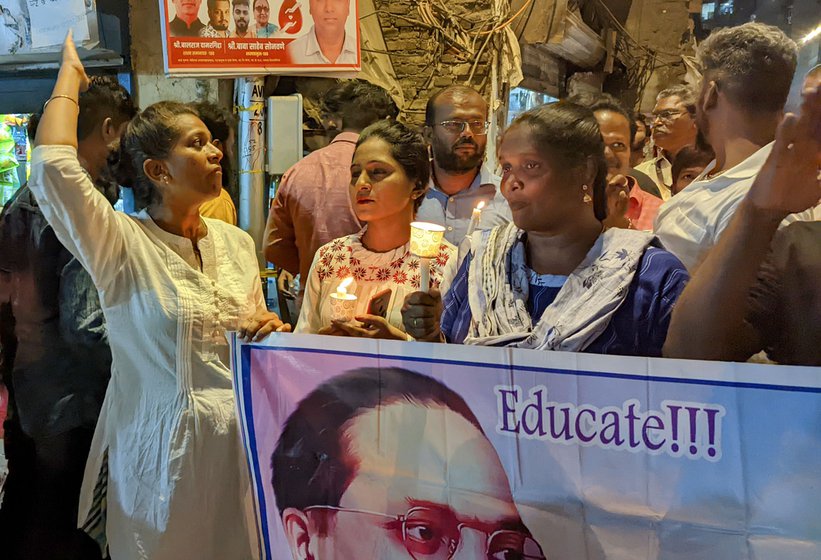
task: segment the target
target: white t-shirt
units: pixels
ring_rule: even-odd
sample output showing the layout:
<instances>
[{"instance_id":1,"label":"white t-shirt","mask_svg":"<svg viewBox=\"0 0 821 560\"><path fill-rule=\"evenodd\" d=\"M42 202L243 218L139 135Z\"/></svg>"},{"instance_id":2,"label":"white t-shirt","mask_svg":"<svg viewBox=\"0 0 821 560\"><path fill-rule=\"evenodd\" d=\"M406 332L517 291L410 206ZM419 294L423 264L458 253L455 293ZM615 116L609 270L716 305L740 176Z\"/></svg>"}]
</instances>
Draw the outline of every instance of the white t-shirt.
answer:
<instances>
[{"instance_id":1,"label":"white t-shirt","mask_svg":"<svg viewBox=\"0 0 821 560\"><path fill-rule=\"evenodd\" d=\"M715 161L711 162L701 175L685 189L662 205L656 218L654 231L666 249L678 257L691 273L704 258L708 250L714 246L729 223L738 206L749 190L772 149L773 142L762 148L734 167L709 180L705 178L715 166ZM814 219L814 209L788 216L782 226L795 221L810 221Z\"/></svg>"}]
</instances>

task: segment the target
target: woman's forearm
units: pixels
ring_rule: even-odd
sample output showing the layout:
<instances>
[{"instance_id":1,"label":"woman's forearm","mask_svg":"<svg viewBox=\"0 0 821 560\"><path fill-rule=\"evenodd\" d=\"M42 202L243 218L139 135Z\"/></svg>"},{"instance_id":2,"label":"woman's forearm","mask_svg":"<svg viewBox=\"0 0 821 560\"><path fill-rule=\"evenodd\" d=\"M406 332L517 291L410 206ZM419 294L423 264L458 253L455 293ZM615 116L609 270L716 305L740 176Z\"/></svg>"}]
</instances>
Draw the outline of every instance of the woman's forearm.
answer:
<instances>
[{"instance_id":1,"label":"woman's forearm","mask_svg":"<svg viewBox=\"0 0 821 560\"><path fill-rule=\"evenodd\" d=\"M37 129L35 140L35 145L64 145L78 147L77 131L79 108L78 99L81 86L84 82L84 71L73 64L69 65L63 64L59 72L58 77Z\"/></svg>"}]
</instances>

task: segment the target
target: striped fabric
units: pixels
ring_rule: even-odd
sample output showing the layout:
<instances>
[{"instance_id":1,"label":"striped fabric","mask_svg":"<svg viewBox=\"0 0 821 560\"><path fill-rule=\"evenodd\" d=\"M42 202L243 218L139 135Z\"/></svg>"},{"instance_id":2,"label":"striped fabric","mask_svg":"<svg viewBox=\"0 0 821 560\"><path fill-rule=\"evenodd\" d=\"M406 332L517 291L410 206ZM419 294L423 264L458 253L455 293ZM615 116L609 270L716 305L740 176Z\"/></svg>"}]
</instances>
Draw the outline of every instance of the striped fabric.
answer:
<instances>
[{"instance_id":1,"label":"striped fabric","mask_svg":"<svg viewBox=\"0 0 821 560\"><path fill-rule=\"evenodd\" d=\"M81 529L95 540L100 548L103 557L107 556L106 521L107 499L108 475L109 468L108 463L108 454L106 450L101 465L96 484L94 488L91 507L88 515Z\"/></svg>"},{"instance_id":2,"label":"striped fabric","mask_svg":"<svg viewBox=\"0 0 821 560\"><path fill-rule=\"evenodd\" d=\"M590 353L644 356L660 356L666 336L673 307L689 278L685 268L677 258L668 252L651 246L642 257L625 301L615 313L606 330L583 351ZM468 302L468 271L473 255L468 255L462 264L449 291L445 296L441 327L448 342L462 344L467 335L472 316ZM532 275L529 284L528 309L532 317L539 317L555 298L560 289L555 282L537 281Z\"/></svg>"}]
</instances>

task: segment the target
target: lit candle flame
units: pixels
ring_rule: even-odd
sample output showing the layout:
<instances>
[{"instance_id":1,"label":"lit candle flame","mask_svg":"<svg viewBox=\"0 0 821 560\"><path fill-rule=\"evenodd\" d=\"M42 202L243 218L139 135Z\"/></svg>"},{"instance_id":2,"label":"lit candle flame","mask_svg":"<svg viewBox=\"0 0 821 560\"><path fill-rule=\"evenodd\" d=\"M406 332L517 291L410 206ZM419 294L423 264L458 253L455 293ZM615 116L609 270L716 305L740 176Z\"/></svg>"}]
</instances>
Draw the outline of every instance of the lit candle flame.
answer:
<instances>
[{"instance_id":1,"label":"lit candle flame","mask_svg":"<svg viewBox=\"0 0 821 560\"><path fill-rule=\"evenodd\" d=\"M485 201L480 201L475 208L475 209L480 211L484 208L485 204Z\"/></svg>"},{"instance_id":2,"label":"lit candle flame","mask_svg":"<svg viewBox=\"0 0 821 560\"><path fill-rule=\"evenodd\" d=\"M347 294L347 289L353 281L355 279L352 277L348 277L340 283L337 289L337 294L343 295Z\"/></svg>"}]
</instances>

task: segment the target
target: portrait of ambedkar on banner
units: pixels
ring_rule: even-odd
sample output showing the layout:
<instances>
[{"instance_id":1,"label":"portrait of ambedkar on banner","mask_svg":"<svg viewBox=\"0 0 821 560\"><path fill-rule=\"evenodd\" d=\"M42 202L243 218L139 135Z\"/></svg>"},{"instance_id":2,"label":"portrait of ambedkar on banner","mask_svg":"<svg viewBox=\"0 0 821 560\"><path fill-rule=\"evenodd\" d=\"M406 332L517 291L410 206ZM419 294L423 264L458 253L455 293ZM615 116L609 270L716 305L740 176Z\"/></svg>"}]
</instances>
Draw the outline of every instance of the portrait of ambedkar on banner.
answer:
<instances>
[{"instance_id":1,"label":"portrait of ambedkar on banner","mask_svg":"<svg viewBox=\"0 0 821 560\"><path fill-rule=\"evenodd\" d=\"M455 559L544 560L545 556L521 518L511 494L508 480L497 453L463 398L435 379L401 368L362 368L351 370L320 385L300 402L287 421L272 456L273 489L292 558L300 560L444 560Z\"/></svg>"},{"instance_id":2,"label":"portrait of ambedkar on banner","mask_svg":"<svg viewBox=\"0 0 821 560\"><path fill-rule=\"evenodd\" d=\"M309 0L309 10L314 23L307 32L293 40L287 47L287 52L292 64L309 64L314 65L337 64L353 65L357 63L357 44L356 35L346 32L346 25L351 9L351 0Z\"/></svg>"}]
</instances>

